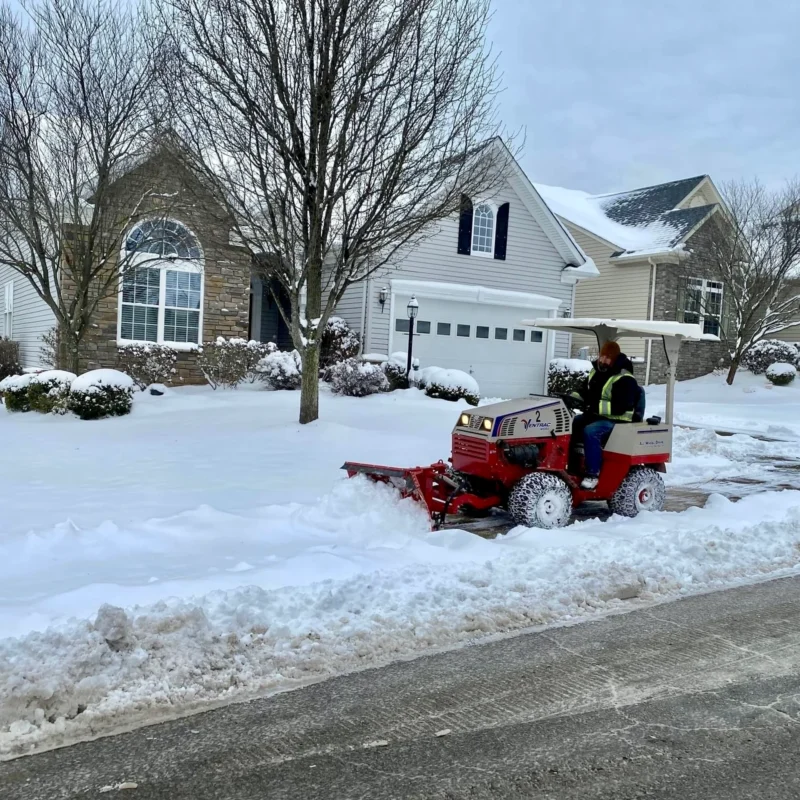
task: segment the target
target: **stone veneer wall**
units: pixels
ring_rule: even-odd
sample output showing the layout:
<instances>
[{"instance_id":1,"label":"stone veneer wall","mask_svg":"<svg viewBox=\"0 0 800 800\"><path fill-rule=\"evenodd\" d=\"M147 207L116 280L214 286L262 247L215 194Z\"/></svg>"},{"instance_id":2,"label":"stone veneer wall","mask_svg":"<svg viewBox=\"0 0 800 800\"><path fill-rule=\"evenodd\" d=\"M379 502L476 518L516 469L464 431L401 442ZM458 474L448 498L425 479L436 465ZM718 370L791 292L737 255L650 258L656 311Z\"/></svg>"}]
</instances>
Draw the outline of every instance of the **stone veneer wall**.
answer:
<instances>
[{"instance_id":1,"label":"stone veneer wall","mask_svg":"<svg viewBox=\"0 0 800 800\"><path fill-rule=\"evenodd\" d=\"M174 159L161 155L155 156L120 180L120 190L134 198L156 190L160 195L178 197L167 214L185 224L198 239L204 253L204 280L202 342L214 341L218 336L248 338L251 267L251 258L247 250L229 244L230 229L219 209L203 191L196 180ZM81 350L81 371L117 365L118 292L101 300ZM205 380L196 364L196 353L189 351L178 351L178 372L172 383L201 383Z\"/></svg>"}]
</instances>

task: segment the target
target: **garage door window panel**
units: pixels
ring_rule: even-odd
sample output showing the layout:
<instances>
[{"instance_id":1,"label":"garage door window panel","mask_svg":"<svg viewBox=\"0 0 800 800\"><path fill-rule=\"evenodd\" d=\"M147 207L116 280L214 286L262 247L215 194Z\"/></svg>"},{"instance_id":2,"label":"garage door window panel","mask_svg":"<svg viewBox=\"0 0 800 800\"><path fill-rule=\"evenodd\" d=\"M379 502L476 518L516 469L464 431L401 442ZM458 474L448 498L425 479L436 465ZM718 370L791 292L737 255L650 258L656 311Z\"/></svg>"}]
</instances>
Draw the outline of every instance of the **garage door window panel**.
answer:
<instances>
[{"instance_id":1,"label":"garage door window panel","mask_svg":"<svg viewBox=\"0 0 800 800\"><path fill-rule=\"evenodd\" d=\"M470 337L470 325L459 324L457 327L457 337Z\"/></svg>"},{"instance_id":2,"label":"garage door window panel","mask_svg":"<svg viewBox=\"0 0 800 800\"><path fill-rule=\"evenodd\" d=\"M543 335L541 331L531 331L531 342L536 343L541 343L543 340Z\"/></svg>"},{"instance_id":3,"label":"garage door window panel","mask_svg":"<svg viewBox=\"0 0 800 800\"><path fill-rule=\"evenodd\" d=\"M418 321L416 324L416 332L420 334L430 334L431 330L431 321Z\"/></svg>"},{"instance_id":4,"label":"garage door window panel","mask_svg":"<svg viewBox=\"0 0 800 800\"><path fill-rule=\"evenodd\" d=\"M522 329L514 329L513 334L513 340L518 341L525 342L525 331Z\"/></svg>"},{"instance_id":5,"label":"garage door window panel","mask_svg":"<svg viewBox=\"0 0 800 800\"><path fill-rule=\"evenodd\" d=\"M476 338L483 339L489 339L489 326L476 326Z\"/></svg>"},{"instance_id":6,"label":"garage door window panel","mask_svg":"<svg viewBox=\"0 0 800 800\"><path fill-rule=\"evenodd\" d=\"M398 318L395 324L395 331L403 333L408 333L410 328L410 323L408 319Z\"/></svg>"},{"instance_id":7,"label":"garage door window panel","mask_svg":"<svg viewBox=\"0 0 800 800\"><path fill-rule=\"evenodd\" d=\"M507 340L508 328L499 328L499 327L495 329L495 339L502 340Z\"/></svg>"},{"instance_id":8,"label":"garage door window panel","mask_svg":"<svg viewBox=\"0 0 800 800\"><path fill-rule=\"evenodd\" d=\"M444 336L451 336L451 323L437 323L437 335Z\"/></svg>"}]
</instances>

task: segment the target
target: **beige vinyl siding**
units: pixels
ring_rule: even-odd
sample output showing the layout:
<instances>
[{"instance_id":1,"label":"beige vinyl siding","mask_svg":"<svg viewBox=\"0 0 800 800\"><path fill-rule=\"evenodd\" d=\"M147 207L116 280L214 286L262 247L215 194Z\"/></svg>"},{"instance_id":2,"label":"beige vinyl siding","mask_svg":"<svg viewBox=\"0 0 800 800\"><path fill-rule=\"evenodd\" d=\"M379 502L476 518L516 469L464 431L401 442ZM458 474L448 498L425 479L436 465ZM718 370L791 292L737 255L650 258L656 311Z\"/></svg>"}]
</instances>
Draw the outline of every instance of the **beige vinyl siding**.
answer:
<instances>
[{"instance_id":1,"label":"beige vinyl siding","mask_svg":"<svg viewBox=\"0 0 800 800\"><path fill-rule=\"evenodd\" d=\"M337 305L334 313L345 320L351 328L361 335L362 331L363 308L364 298L364 290L363 283L351 284L345 291L341 299Z\"/></svg>"},{"instance_id":2,"label":"beige vinyl siding","mask_svg":"<svg viewBox=\"0 0 800 800\"><path fill-rule=\"evenodd\" d=\"M795 343L800 343L800 323L783 331L774 337L784 341Z\"/></svg>"},{"instance_id":3,"label":"beige vinyl siding","mask_svg":"<svg viewBox=\"0 0 800 800\"><path fill-rule=\"evenodd\" d=\"M402 257L393 268L387 268L373 275L368 283L368 331L364 347L368 353L389 353L389 333L393 316L405 315L405 309L392 309L390 296L382 313L378 298L381 286L390 286L390 280L396 278L455 283L539 294L560 299L564 308L572 305L573 285L561 282L561 274L566 262L521 199L521 193L528 190L517 185L514 177L490 199L498 206L510 202L506 260L501 260L475 255L458 255L458 218L454 217L440 223L427 239ZM560 333L556 335L554 352L557 357L568 357L570 349L570 336ZM524 309L520 309L520 319L525 317Z\"/></svg>"},{"instance_id":4,"label":"beige vinyl siding","mask_svg":"<svg viewBox=\"0 0 800 800\"><path fill-rule=\"evenodd\" d=\"M581 282L576 286L575 316L626 319L649 319L650 265L617 265L609 262L610 256L617 250L566 221L568 229L584 252L593 259L600 273L598 278ZM630 357L645 357L646 346L643 340L623 339L619 342L623 351ZM589 346L595 353L597 345L594 337L574 335L572 349L574 355L582 346Z\"/></svg>"},{"instance_id":5,"label":"beige vinyl siding","mask_svg":"<svg viewBox=\"0 0 800 800\"><path fill-rule=\"evenodd\" d=\"M2 321L5 310L4 287L8 281L13 281L14 287L12 330L12 338L20 344L20 357L23 368L33 368L45 366L41 360L41 336L55 325L54 316L49 307L36 293L34 289L28 281L9 267L0 266L0 336L3 332Z\"/></svg>"}]
</instances>

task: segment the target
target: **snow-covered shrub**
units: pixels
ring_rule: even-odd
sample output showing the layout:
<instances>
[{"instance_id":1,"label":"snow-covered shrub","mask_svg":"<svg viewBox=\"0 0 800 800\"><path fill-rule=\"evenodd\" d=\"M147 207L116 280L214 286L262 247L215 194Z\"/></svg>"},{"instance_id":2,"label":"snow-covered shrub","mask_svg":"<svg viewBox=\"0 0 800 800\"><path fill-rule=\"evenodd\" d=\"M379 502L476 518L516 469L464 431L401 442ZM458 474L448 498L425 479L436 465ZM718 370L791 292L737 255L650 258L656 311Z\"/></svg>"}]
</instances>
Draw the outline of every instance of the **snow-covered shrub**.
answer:
<instances>
[{"instance_id":1,"label":"snow-covered shrub","mask_svg":"<svg viewBox=\"0 0 800 800\"><path fill-rule=\"evenodd\" d=\"M566 359L561 358L550 361L548 368L547 390L549 395L568 394L585 386L592 366L591 362L580 359Z\"/></svg>"},{"instance_id":2,"label":"snow-covered shrub","mask_svg":"<svg viewBox=\"0 0 800 800\"><path fill-rule=\"evenodd\" d=\"M328 380L334 393L354 397L361 397L389 390L389 383L386 376L380 366L351 358L330 367L328 371Z\"/></svg>"},{"instance_id":3,"label":"snow-covered shrub","mask_svg":"<svg viewBox=\"0 0 800 800\"><path fill-rule=\"evenodd\" d=\"M776 363L794 363L797 358L797 350L793 344L774 339L765 339L752 346L743 357L742 366L754 374L764 374L770 365Z\"/></svg>"},{"instance_id":4,"label":"snow-covered shrub","mask_svg":"<svg viewBox=\"0 0 800 800\"><path fill-rule=\"evenodd\" d=\"M262 359L271 354L278 351L278 347L275 343L269 342L263 343L252 340L247 343L246 359L247 363L247 372L245 378L249 383L254 383L262 378L258 368Z\"/></svg>"},{"instance_id":5,"label":"snow-covered shrub","mask_svg":"<svg viewBox=\"0 0 800 800\"><path fill-rule=\"evenodd\" d=\"M766 371L766 378L773 384L779 386L789 385L795 380L797 371L793 363L777 362L770 365Z\"/></svg>"},{"instance_id":6,"label":"snow-covered shrub","mask_svg":"<svg viewBox=\"0 0 800 800\"><path fill-rule=\"evenodd\" d=\"M96 419L109 416L121 416L130 413L135 385L132 379L124 373L113 369L98 369L80 375L71 384L67 408L84 420Z\"/></svg>"},{"instance_id":7,"label":"snow-covered shrub","mask_svg":"<svg viewBox=\"0 0 800 800\"><path fill-rule=\"evenodd\" d=\"M0 381L10 376L19 375L23 372L19 360L19 343L10 339L0 336Z\"/></svg>"},{"instance_id":8,"label":"snow-covered shrub","mask_svg":"<svg viewBox=\"0 0 800 800\"><path fill-rule=\"evenodd\" d=\"M360 345L359 335L353 331L344 319L335 317L330 317L322 334L320 349L320 368L325 369L335 364L357 356Z\"/></svg>"},{"instance_id":9,"label":"snow-covered shrub","mask_svg":"<svg viewBox=\"0 0 800 800\"><path fill-rule=\"evenodd\" d=\"M175 373L178 354L176 350L166 345L152 344L133 344L122 346L118 348L117 362L119 367L132 378L137 387L142 391L152 384L169 382Z\"/></svg>"},{"instance_id":10,"label":"snow-covered shrub","mask_svg":"<svg viewBox=\"0 0 800 800\"><path fill-rule=\"evenodd\" d=\"M409 385L406 370L406 365L399 365L396 361L385 361L382 367L383 372L388 382L389 387L389 391L393 391L397 389L407 389Z\"/></svg>"},{"instance_id":11,"label":"snow-covered shrub","mask_svg":"<svg viewBox=\"0 0 800 800\"><path fill-rule=\"evenodd\" d=\"M257 366L257 371L262 380L271 388L277 390L294 390L300 387L302 380L302 365L300 355L296 350L289 352L276 350L260 360Z\"/></svg>"},{"instance_id":12,"label":"snow-covered shrub","mask_svg":"<svg viewBox=\"0 0 800 800\"><path fill-rule=\"evenodd\" d=\"M30 373L26 374L8 376L0 382L0 395L2 395L6 409L11 412L26 412L30 411L30 406L28 398L28 392L29 384L36 375Z\"/></svg>"},{"instance_id":13,"label":"snow-covered shrub","mask_svg":"<svg viewBox=\"0 0 800 800\"><path fill-rule=\"evenodd\" d=\"M69 395L72 382L76 379L76 374L61 370L48 370L33 375L28 385L28 403L31 410L43 413L65 414L68 410Z\"/></svg>"},{"instance_id":14,"label":"snow-covered shrub","mask_svg":"<svg viewBox=\"0 0 800 800\"><path fill-rule=\"evenodd\" d=\"M245 380L258 363L262 356L258 352L259 343L253 343L256 347L251 347L249 342L242 338L233 337L229 339L218 337L215 341L204 344L198 356L197 363L212 389L222 386L228 388L236 388L238 384Z\"/></svg>"},{"instance_id":15,"label":"snow-covered shrub","mask_svg":"<svg viewBox=\"0 0 800 800\"><path fill-rule=\"evenodd\" d=\"M418 384L423 387L426 395L433 398L454 401L463 399L473 406L477 405L480 399L480 390L477 382L471 375L459 370L445 369L437 367L428 367L419 371Z\"/></svg>"}]
</instances>

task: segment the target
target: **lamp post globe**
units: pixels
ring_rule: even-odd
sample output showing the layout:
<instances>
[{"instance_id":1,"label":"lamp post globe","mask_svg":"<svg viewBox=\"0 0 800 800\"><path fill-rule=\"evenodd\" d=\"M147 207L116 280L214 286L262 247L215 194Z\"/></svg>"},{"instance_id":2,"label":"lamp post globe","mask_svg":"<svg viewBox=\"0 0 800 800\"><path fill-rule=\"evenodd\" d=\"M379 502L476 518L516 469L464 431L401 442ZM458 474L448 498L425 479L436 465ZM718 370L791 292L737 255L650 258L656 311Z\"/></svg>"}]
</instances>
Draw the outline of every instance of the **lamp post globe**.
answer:
<instances>
[{"instance_id":1,"label":"lamp post globe","mask_svg":"<svg viewBox=\"0 0 800 800\"><path fill-rule=\"evenodd\" d=\"M412 367L412 358L414 327L414 323L419 311L419 304L415 296L412 295L407 305L407 313L409 320L409 336L407 362L406 376L408 381Z\"/></svg>"}]
</instances>

